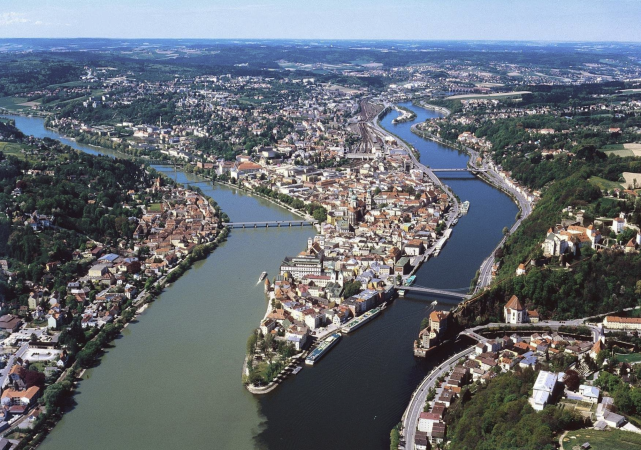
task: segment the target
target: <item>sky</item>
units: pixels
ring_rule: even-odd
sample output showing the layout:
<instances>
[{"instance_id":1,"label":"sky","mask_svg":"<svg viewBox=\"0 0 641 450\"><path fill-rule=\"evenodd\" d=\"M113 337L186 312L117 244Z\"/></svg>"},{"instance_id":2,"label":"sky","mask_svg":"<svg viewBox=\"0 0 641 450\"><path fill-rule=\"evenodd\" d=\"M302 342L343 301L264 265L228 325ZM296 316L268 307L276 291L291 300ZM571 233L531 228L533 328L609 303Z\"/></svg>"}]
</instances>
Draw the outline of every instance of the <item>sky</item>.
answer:
<instances>
[{"instance_id":1,"label":"sky","mask_svg":"<svg viewBox=\"0 0 641 450\"><path fill-rule=\"evenodd\" d=\"M328 39L466 40L607 41L641 42L641 0L247 0L0 0L0 38L41 37L167 38Z\"/></svg>"}]
</instances>

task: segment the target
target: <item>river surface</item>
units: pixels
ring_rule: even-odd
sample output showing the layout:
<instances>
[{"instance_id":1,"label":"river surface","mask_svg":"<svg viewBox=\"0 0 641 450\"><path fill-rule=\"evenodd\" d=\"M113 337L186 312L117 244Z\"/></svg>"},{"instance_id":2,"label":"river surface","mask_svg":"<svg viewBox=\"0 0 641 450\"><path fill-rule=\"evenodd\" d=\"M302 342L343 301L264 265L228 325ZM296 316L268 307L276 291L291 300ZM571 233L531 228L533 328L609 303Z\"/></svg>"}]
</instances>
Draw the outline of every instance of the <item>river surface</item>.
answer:
<instances>
[{"instance_id":1,"label":"river surface","mask_svg":"<svg viewBox=\"0 0 641 450\"><path fill-rule=\"evenodd\" d=\"M457 302L438 296L398 299L375 320L344 338L318 365L306 368L270 394L254 398L240 384L246 338L265 313L266 303L256 277L264 270L274 275L283 257L300 252L313 232L309 227L264 230L234 230L227 242L205 260L198 263L159 297L137 322L127 328L96 369L89 371L74 399L77 403L45 440L42 450L107 449L255 449L389 449L389 431L399 421L413 391L431 368L462 347L462 343L438 349L423 361L412 356L412 343L418 334L420 321L431 311L430 301L439 299L439 309L448 309ZM439 256L428 261L418 272L416 284L429 287L466 290L482 261L500 240L503 227L513 224L518 209L507 196L469 174L456 174L442 178L462 200L470 200L470 213L462 217ZM167 168L155 167L182 182L199 187L217 202L233 221L292 219L291 213L271 203L223 186L212 187L197 177ZM382 120L382 126L418 148L422 162L436 168L465 168L468 156L414 135L410 130L411 122L394 125L390 122L399 114L393 111ZM44 129L42 119L15 116L17 126L26 134L59 138L55 133ZM417 122L440 115L436 113L402 103L417 114ZM63 139L68 145L93 154L110 152Z\"/></svg>"}]
</instances>

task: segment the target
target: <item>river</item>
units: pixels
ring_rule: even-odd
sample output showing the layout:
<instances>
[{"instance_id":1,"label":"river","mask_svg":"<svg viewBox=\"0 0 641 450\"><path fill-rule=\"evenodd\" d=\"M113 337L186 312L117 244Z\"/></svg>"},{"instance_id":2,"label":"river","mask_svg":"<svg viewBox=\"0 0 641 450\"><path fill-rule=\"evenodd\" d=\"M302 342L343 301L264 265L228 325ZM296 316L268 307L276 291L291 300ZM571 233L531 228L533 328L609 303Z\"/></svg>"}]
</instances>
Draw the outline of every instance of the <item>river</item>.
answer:
<instances>
[{"instance_id":1,"label":"river","mask_svg":"<svg viewBox=\"0 0 641 450\"><path fill-rule=\"evenodd\" d=\"M298 253L312 234L311 228L263 230L234 230L227 242L168 288L142 316L140 322L130 325L97 367L81 383L75 406L44 441L43 450L55 450L128 448L135 449L254 449L388 449L390 429L398 423L413 391L429 370L464 344L437 349L427 360L414 359L411 349L423 317L429 312L432 299L439 299L439 308L450 309L453 299L434 296L398 299L373 322L345 337L318 365L306 368L270 394L254 398L241 386L240 379L246 338L262 317L266 306L261 286L254 285L258 275L263 269L274 275L283 256ZM461 218L443 252L419 269L416 284L449 289L467 288L479 266L501 238L502 228L513 223L518 210L507 196L469 174L456 174L443 179L461 199L471 201L469 214ZM177 181L195 184L217 201L232 220L279 220L293 217L289 212L266 201L223 186L212 187L193 175L177 172ZM413 122L391 125L395 112L384 117L381 125L417 148L423 162L433 167L466 167L466 155L418 137L409 130ZM28 135L58 137L43 128L42 119L15 117L17 126ZM409 104L401 104L417 113L417 122L440 115ZM68 141L71 146L92 153L109 153ZM173 169L156 167L173 175Z\"/></svg>"}]
</instances>

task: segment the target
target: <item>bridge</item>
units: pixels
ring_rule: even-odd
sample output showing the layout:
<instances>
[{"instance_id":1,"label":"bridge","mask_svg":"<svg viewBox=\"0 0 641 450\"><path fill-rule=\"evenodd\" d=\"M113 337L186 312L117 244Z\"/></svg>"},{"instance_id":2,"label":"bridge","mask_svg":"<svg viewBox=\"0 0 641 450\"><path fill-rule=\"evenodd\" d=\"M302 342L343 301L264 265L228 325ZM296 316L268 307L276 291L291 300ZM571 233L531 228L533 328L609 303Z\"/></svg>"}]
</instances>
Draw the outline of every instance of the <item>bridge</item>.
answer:
<instances>
[{"instance_id":1,"label":"bridge","mask_svg":"<svg viewBox=\"0 0 641 450\"><path fill-rule=\"evenodd\" d=\"M480 169L474 168L431 168L429 169L433 172L487 172L487 169L481 168Z\"/></svg>"},{"instance_id":2,"label":"bridge","mask_svg":"<svg viewBox=\"0 0 641 450\"><path fill-rule=\"evenodd\" d=\"M279 227L308 226L312 226L318 223L316 221L300 220L287 220L283 221L269 221L247 222L235 222L223 223L223 226L231 228L260 228Z\"/></svg>"},{"instance_id":3,"label":"bridge","mask_svg":"<svg viewBox=\"0 0 641 450\"><path fill-rule=\"evenodd\" d=\"M470 298L470 295L464 294L450 290L437 289L415 285L410 286L406 286L396 285L396 290L403 290L406 292L411 292L433 294L454 297L458 299L463 300Z\"/></svg>"}]
</instances>

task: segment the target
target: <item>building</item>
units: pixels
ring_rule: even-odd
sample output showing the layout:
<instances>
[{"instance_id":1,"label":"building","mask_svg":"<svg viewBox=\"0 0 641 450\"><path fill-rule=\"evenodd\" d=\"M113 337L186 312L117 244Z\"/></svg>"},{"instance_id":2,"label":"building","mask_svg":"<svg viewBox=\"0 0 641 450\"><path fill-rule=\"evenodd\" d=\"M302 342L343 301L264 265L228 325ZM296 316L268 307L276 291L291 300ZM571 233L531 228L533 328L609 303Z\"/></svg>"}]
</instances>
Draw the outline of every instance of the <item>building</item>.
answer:
<instances>
[{"instance_id":1,"label":"building","mask_svg":"<svg viewBox=\"0 0 641 450\"><path fill-rule=\"evenodd\" d=\"M10 314L0 317L0 329L5 331L14 332L18 330L22 324L22 320L17 316Z\"/></svg>"},{"instance_id":2,"label":"building","mask_svg":"<svg viewBox=\"0 0 641 450\"><path fill-rule=\"evenodd\" d=\"M9 409L10 412L22 414L33 404L40 394L40 387L33 386L23 391L16 391L12 389L6 389L2 394L0 401L3 407L4 408Z\"/></svg>"},{"instance_id":3,"label":"building","mask_svg":"<svg viewBox=\"0 0 641 450\"><path fill-rule=\"evenodd\" d=\"M641 330L641 318L633 318L613 316L608 316L604 319L603 324L604 328L610 329L631 330Z\"/></svg>"},{"instance_id":4,"label":"building","mask_svg":"<svg viewBox=\"0 0 641 450\"><path fill-rule=\"evenodd\" d=\"M537 411L542 411L553 395L556 388L558 378L557 374L545 371L540 371L534 384L532 397L528 400L532 407Z\"/></svg>"},{"instance_id":5,"label":"building","mask_svg":"<svg viewBox=\"0 0 641 450\"><path fill-rule=\"evenodd\" d=\"M504 309L504 314L506 323L510 324L527 323L527 310L523 306L516 295L513 295L505 306Z\"/></svg>"},{"instance_id":6,"label":"building","mask_svg":"<svg viewBox=\"0 0 641 450\"><path fill-rule=\"evenodd\" d=\"M440 415L430 412L422 412L419 417L418 426L418 431L422 432L431 433L433 428L433 424L439 423L440 419Z\"/></svg>"},{"instance_id":7,"label":"building","mask_svg":"<svg viewBox=\"0 0 641 450\"><path fill-rule=\"evenodd\" d=\"M298 256L294 257L286 257L281 265L280 270L281 275L288 273L294 278L301 279L307 275L313 275L320 276L322 272L322 257L316 256Z\"/></svg>"}]
</instances>

